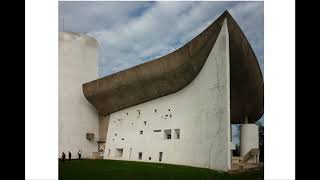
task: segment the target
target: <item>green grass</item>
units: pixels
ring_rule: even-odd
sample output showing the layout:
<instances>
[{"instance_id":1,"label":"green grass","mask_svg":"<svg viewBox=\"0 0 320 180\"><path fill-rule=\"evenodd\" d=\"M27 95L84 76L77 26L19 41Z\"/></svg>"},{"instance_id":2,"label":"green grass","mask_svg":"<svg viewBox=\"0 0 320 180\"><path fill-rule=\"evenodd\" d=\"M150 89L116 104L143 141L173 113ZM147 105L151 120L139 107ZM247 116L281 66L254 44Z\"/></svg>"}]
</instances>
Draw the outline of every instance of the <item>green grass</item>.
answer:
<instances>
[{"instance_id":1,"label":"green grass","mask_svg":"<svg viewBox=\"0 0 320 180\"><path fill-rule=\"evenodd\" d=\"M202 168L197 168L186 166L164 164L139 162L125 161L103 160L73 160L70 162L67 161L63 162L59 161L59 180L127 180L125 179L134 180L148 180L146 179L155 180L167 180L165 179L176 180L181 179L186 180L190 179L195 180L251 180L263 179L263 169L253 171L234 175L230 175L226 173L211 170Z\"/></svg>"}]
</instances>

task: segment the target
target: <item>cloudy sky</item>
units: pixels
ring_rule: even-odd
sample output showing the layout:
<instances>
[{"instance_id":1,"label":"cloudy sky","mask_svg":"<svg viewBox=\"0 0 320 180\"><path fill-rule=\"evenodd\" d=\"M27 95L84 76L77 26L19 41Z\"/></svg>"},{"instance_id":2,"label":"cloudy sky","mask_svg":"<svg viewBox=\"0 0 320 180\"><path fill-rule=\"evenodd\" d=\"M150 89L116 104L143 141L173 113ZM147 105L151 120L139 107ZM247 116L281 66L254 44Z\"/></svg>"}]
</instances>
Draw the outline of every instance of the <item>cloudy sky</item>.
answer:
<instances>
[{"instance_id":1,"label":"cloudy sky","mask_svg":"<svg viewBox=\"0 0 320 180\"><path fill-rule=\"evenodd\" d=\"M144 1L138 2L91 2L85 1L86 2L59 1L59 31L68 31L81 33L93 36L97 39L101 47L101 52L98 70L99 78L134 66L167 54L182 46L196 36L215 20L219 16L227 9L237 22L247 37L258 59L263 74L264 72L264 53L263 49L264 41L264 6L263 2L210 2L206 1L182 2L148 2Z\"/></svg>"}]
</instances>

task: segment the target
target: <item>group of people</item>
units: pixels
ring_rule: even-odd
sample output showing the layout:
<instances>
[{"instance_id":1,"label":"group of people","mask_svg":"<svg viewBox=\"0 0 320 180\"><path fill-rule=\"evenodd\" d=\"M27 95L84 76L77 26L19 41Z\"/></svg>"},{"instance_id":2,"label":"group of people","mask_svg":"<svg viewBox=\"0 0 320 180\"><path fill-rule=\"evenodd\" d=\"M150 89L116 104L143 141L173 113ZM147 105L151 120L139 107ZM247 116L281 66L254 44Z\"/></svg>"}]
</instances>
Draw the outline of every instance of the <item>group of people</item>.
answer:
<instances>
[{"instance_id":1,"label":"group of people","mask_svg":"<svg viewBox=\"0 0 320 180\"><path fill-rule=\"evenodd\" d=\"M66 156L64 152L62 152L62 161L64 162L66 158ZM81 155L82 151L80 150L78 151L78 155L79 161L81 159ZM68 151L68 160L70 161L72 156L70 151Z\"/></svg>"}]
</instances>

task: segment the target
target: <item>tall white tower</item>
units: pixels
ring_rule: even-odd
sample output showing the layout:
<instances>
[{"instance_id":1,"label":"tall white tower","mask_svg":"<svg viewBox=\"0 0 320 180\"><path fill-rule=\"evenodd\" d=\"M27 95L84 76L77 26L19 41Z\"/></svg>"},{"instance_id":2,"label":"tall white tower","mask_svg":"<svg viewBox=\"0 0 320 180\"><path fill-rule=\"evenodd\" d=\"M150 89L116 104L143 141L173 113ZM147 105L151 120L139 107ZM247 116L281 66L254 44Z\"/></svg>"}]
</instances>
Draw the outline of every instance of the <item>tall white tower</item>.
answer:
<instances>
[{"instance_id":1,"label":"tall white tower","mask_svg":"<svg viewBox=\"0 0 320 180\"><path fill-rule=\"evenodd\" d=\"M59 32L59 157L61 157L62 152L68 153L69 150L72 154L72 158L77 158L77 152L81 149L83 158L92 158L92 152L96 152L98 150L97 139L99 131L99 125L98 114L89 102L84 98L82 90L82 84L98 77L97 72L97 66L99 55L99 46L97 41L91 37L75 33L63 32Z\"/></svg>"}]
</instances>

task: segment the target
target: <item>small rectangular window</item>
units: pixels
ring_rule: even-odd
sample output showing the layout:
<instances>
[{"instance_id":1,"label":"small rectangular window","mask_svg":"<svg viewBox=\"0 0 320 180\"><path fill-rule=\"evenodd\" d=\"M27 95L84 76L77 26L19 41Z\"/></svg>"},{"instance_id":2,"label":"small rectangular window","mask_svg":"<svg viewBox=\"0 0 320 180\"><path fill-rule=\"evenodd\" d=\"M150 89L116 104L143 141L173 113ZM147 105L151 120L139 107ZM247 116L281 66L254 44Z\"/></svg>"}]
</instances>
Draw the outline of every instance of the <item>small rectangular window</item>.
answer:
<instances>
[{"instance_id":1,"label":"small rectangular window","mask_svg":"<svg viewBox=\"0 0 320 180\"><path fill-rule=\"evenodd\" d=\"M154 132L161 132L161 130L154 130Z\"/></svg>"},{"instance_id":2,"label":"small rectangular window","mask_svg":"<svg viewBox=\"0 0 320 180\"><path fill-rule=\"evenodd\" d=\"M138 159L141 160L142 158L142 152L139 152Z\"/></svg>"},{"instance_id":3,"label":"small rectangular window","mask_svg":"<svg viewBox=\"0 0 320 180\"><path fill-rule=\"evenodd\" d=\"M125 140L123 137L121 140Z\"/></svg>"},{"instance_id":4,"label":"small rectangular window","mask_svg":"<svg viewBox=\"0 0 320 180\"><path fill-rule=\"evenodd\" d=\"M146 123L148 122L144 121L144 125L146 125Z\"/></svg>"},{"instance_id":5,"label":"small rectangular window","mask_svg":"<svg viewBox=\"0 0 320 180\"><path fill-rule=\"evenodd\" d=\"M174 139L180 139L180 129L175 129L174 132Z\"/></svg>"},{"instance_id":6,"label":"small rectangular window","mask_svg":"<svg viewBox=\"0 0 320 180\"><path fill-rule=\"evenodd\" d=\"M140 134L143 134L143 131L140 131Z\"/></svg>"},{"instance_id":7,"label":"small rectangular window","mask_svg":"<svg viewBox=\"0 0 320 180\"><path fill-rule=\"evenodd\" d=\"M151 157L149 157L149 160L151 160Z\"/></svg>"},{"instance_id":8,"label":"small rectangular window","mask_svg":"<svg viewBox=\"0 0 320 180\"><path fill-rule=\"evenodd\" d=\"M171 129L167 129L165 130L164 131L164 139L171 139Z\"/></svg>"},{"instance_id":9,"label":"small rectangular window","mask_svg":"<svg viewBox=\"0 0 320 180\"><path fill-rule=\"evenodd\" d=\"M115 153L115 157L122 157L123 153L123 149L121 148L117 148Z\"/></svg>"}]
</instances>

